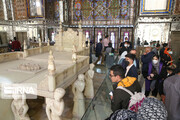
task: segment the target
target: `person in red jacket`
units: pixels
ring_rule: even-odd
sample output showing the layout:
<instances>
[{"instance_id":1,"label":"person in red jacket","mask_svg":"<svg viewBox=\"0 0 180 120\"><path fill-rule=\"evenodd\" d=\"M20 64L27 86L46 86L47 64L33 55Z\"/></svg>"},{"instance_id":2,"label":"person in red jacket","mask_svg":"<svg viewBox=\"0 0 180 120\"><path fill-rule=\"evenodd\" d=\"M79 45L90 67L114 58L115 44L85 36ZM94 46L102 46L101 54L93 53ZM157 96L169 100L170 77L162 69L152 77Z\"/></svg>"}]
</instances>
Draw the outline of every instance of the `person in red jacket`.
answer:
<instances>
[{"instance_id":1,"label":"person in red jacket","mask_svg":"<svg viewBox=\"0 0 180 120\"><path fill-rule=\"evenodd\" d=\"M12 51L20 51L21 50L21 46L20 42L15 38L17 37L14 37L14 41L12 43Z\"/></svg>"}]
</instances>

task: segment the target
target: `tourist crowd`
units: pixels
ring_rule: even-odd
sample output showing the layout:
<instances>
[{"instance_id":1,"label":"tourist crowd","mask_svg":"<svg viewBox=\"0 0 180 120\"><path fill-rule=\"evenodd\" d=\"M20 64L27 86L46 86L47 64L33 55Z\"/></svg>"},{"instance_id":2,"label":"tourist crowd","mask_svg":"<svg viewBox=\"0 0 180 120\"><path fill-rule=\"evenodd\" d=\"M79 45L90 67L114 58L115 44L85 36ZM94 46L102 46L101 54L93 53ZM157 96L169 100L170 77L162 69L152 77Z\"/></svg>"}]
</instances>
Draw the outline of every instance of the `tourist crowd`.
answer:
<instances>
[{"instance_id":1,"label":"tourist crowd","mask_svg":"<svg viewBox=\"0 0 180 120\"><path fill-rule=\"evenodd\" d=\"M104 40L100 39L100 41L96 46L96 56L98 59L95 64L101 59L102 64L105 62L106 67L108 67L110 71L109 76L113 84L113 90L110 94L111 102L111 108L113 112L107 120L123 120L127 119L138 120L152 120L150 119L159 120L180 120L180 69L179 64L180 59L176 64L172 57L173 53L171 48L169 47L167 43L163 43L161 48L159 41L154 48L150 47L144 47L144 53L140 56L136 56L136 50L132 49L132 45L126 37L123 42L122 39L119 48L119 53L117 61L114 66L114 49L112 45L111 41L108 41L108 36L106 36ZM145 92L142 92L143 83L145 80ZM138 58L141 58L141 65L140 63ZM113 56L111 61L110 56Z\"/></svg>"}]
</instances>

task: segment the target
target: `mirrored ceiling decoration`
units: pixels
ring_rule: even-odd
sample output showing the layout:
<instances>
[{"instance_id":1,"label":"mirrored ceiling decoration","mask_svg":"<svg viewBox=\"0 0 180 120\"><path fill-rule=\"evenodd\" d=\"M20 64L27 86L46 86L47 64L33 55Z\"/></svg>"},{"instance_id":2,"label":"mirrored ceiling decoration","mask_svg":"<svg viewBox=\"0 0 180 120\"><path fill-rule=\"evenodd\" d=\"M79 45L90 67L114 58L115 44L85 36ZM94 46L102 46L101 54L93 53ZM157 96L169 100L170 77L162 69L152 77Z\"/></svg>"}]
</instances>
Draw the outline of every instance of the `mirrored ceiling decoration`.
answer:
<instances>
[{"instance_id":1,"label":"mirrored ceiling decoration","mask_svg":"<svg viewBox=\"0 0 180 120\"><path fill-rule=\"evenodd\" d=\"M77 24L79 20L83 20L83 24L97 24L102 25L107 24L133 24L134 10L134 0L73 0L72 6L73 4L72 22L73 24Z\"/></svg>"},{"instance_id":2,"label":"mirrored ceiling decoration","mask_svg":"<svg viewBox=\"0 0 180 120\"><path fill-rule=\"evenodd\" d=\"M14 4L13 2L14 6L14 12L15 20L29 19L28 18L27 13L27 9L26 0L14 0Z\"/></svg>"}]
</instances>

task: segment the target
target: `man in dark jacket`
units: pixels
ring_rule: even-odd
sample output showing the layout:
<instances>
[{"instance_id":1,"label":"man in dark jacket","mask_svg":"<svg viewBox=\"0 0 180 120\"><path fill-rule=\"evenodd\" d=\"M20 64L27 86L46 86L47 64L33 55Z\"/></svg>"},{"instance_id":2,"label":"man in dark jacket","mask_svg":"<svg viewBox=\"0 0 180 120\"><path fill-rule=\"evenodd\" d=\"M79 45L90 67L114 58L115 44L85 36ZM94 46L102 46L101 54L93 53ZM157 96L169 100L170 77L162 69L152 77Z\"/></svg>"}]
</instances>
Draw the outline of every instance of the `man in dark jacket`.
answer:
<instances>
[{"instance_id":1,"label":"man in dark jacket","mask_svg":"<svg viewBox=\"0 0 180 120\"><path fill-rule=\"evenodd\" d=\"M101 56L103 60L102 48L103 49L102 43L102 39L101 38L99 43L97 43L96 48L96 57L98 57L97 61L95 63L96 65L99 60L100 60Z\"/></svg>"},{"instance_id":2,"label":"man in dark jacket","mask_svg":"<svg viewBox=\"0 0 180 120\"><path fill-rule=\"evenodd\" d=\"M129 43L127 41L123 44L125 45L120 49L119 50L119 55L120 55L125 51L127 51L129 54L130 48L128 47Z\"/></svg>"},{"instance_id":3,"label":"man in dark jacket","mask_svg":"<svg viewBox=\"0 0 180 120\"><path fill-rule=\"evenodd\" d=\"M116 88L120 86L124 87L132 92L133 93L142 91L141 90L141 88L139 84L137 79L134 77L126 77L125 79L125 72L123 68L121 68L123 67L119 65L115 65L110 68L110 74L109 76L114 84L113 87L114 90L111 96L111 108L113 112L114 112L119 109L127 109L128 107L129 102L130 98L130 94L129 94L125 91L121 89Z\"/></svg>"},{"instance_id":4,"label":"man in dark jacket","mask_svg":"<svg viewBox=\"0 0 180 120\"><path fill-rule=\"evenodd\" d=\"M141 60L143 64L142 67L142 73L144 78L146 78L148 75L148 66L151 61L152 61L152 56L153 58L154 53L150 47L146 47L148 48L145 48L145 52L144 55L141 56Z\"/></svg>"},{"instance_id":5,"label":"man in dark jacket","mask_svg":"<svg viewBox=\"0 0 180 120\"><path fill-rule=\"evenodd\" d=\"M177 70L177 74L168 78L164 81L164 85L165 101L165 105L168 112L168 120L180 120L180 113L179 115L180 111L180 67L178 66Z\"/></svg>"},{"instance_id":6,"label":"man in dark jacket","mask_svg":"<svg viewBox=\"0 0 180 120\"><path fill-rule=\"evenodd\" d=\"M136 50L135 49L131 49L130 51L130 55L131 54L135 55L134 62L135 63L133 63L135 67L139 70L139 61L137 57L136 56Z\"/></svg>"},{"instance_id":7,"label":"man in dark jacket","mask_svg":"<svg viewBox=\"0 0 180 120\"><path fill-rule=\"evenodd\" d=\"M137 69L134 65L133 62L134 64L135 55L131 54L127 54L125 57L125 60L127 65L125 69L126 70L125 74L125 78L127 76L132 77L136 77L138 80L138 73Z\"/></svg>"}]
</instances>

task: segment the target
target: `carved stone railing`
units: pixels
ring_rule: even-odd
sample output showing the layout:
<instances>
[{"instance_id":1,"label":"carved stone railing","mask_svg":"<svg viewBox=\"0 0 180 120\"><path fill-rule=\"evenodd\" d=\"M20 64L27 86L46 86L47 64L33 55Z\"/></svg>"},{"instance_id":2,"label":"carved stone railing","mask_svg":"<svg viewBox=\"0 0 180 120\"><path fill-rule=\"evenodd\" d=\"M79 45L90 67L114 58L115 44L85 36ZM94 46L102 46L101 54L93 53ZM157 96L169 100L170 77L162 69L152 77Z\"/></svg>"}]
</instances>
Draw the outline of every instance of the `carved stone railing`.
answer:
<instances>
[{"instance_id":1,"label":"carved stone railing","mask_svg":"<svg viewBox=\"0 0 180 120\"><path fill-rule=\"evenodd\" d=\"M80 50L76 52L78 56L79 55L84 56L89 56L90 49L89 48L85 48L87 49Z\"/></svg>"},{"instance_id":2,"label":"carved stone railing","mask_svg":"<svg viewBox=\"0 0 180 120\"><path fill-rule=\"evenodd\" d=\"M9 61L16 60L22 58L23 58L23 52L8 52L10 53L6 53L0 54L0 63Z\"/></svg>"},{"instance_id":3,"label":"carved stone railing","mask_svg":"<svg viewBox=\"0 0 180 120\"><path fill-rule=\"evenodd\" d=\"M66 88L70 85L77 79L77 75L80 74L85 73L89 68L89 59L88 58L81 60L77 60L77 61L74 65L69 67L69 68L66 69L62 72L58 74L56 74L56 85L59 87L61 87L65 89ZM80 57L79 55L78 57Z\"/></svg>"},{"instance_id":4,"label":"carved stone railing","mask_svg":"<svg viewBox=\"0 0 180 120\"><path fill-rule=\"evenodd\" d=\"M45 46L43 47L39 47L35 48L27 49L27 56L30 56L39 54L48 52L50 48L49 46Z\"/></svg>"},{"instance_id":5,"label":"carved stone railing","mask_svg":"<svg viewBox=\"0 0 180 120\"><path fill-rule=\"evenodd\" d=\"M39 43L35 42L30 42L30 48L32 48L39 47ZM42 42L42 46L47 46L47 43Z\"/></svg>"}]
</instances>

